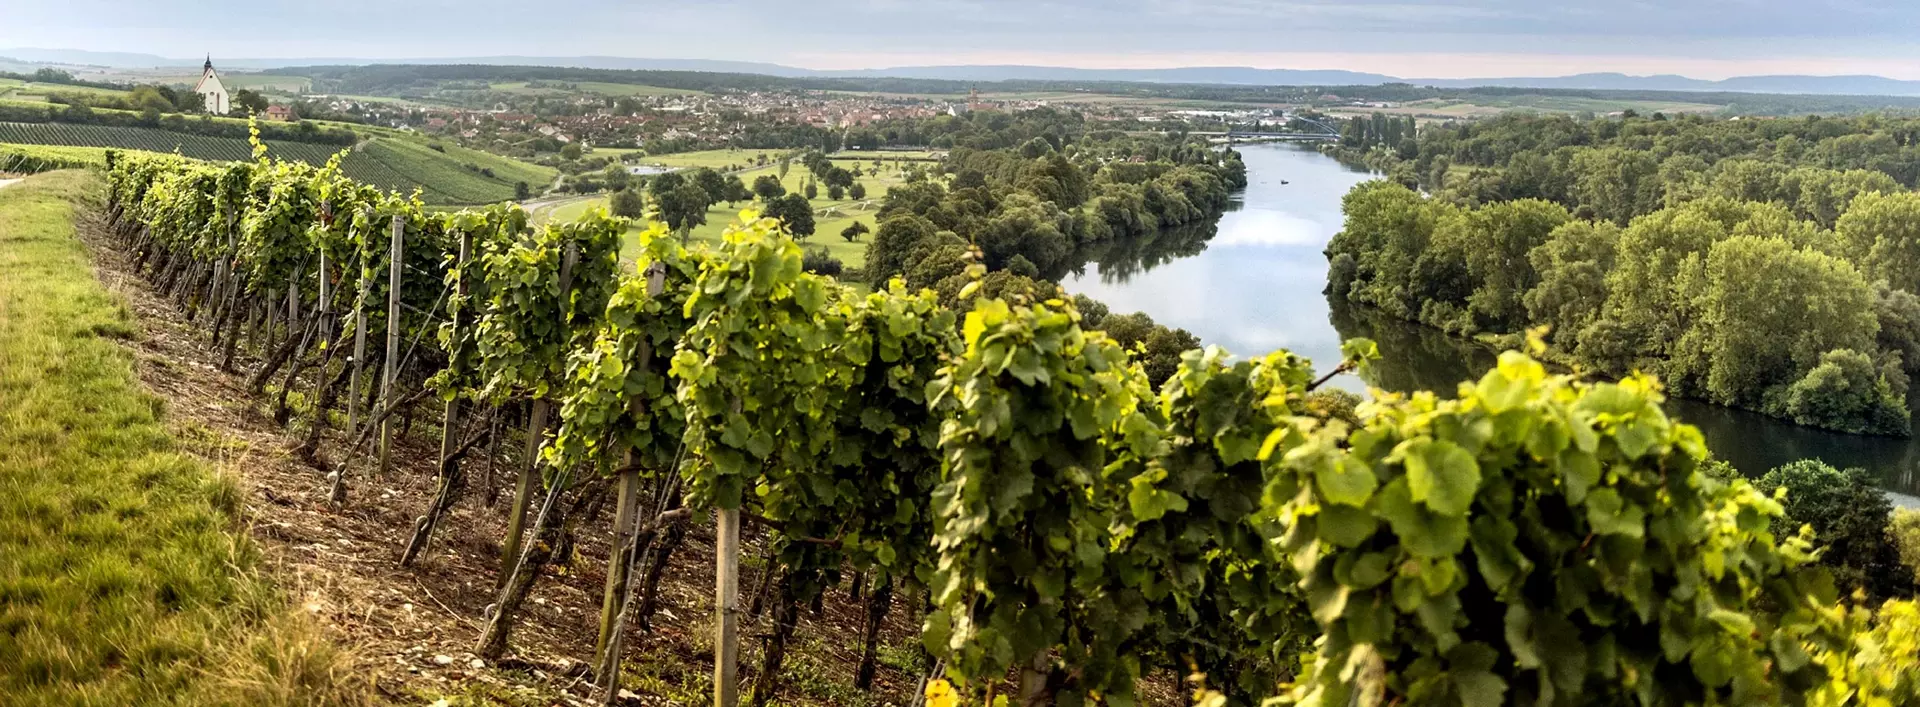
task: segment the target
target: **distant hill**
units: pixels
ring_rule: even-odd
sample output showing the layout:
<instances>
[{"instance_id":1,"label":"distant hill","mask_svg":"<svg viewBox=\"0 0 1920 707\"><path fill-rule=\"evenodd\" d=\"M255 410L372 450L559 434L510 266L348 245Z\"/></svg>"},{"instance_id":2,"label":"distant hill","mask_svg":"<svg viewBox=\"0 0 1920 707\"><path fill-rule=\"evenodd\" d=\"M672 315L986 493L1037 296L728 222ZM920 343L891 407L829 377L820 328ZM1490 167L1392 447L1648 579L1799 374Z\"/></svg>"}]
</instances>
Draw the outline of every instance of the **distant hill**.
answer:
<instances>
[{"instance_id":1,"label":"distant hill","mask_svg":"<svg viewBox=\"0 0 1920 707\"><path fill-rule=\"evenodd\" d=\"M1444 88L1502 87L1550 89L1640 90L1876 96L1920 96L1920 82L1866 75L1832 76L1784 75L1737 77L1715 81L1672 75L1634 76L1618 73L1588 73L1558 77L1503 77L1456 79L1402 78L1380 74L1337 70L1266 69L1247 67L1188 67L1153 69L1095 69L1022 65L932 65L850 70L817 70L761 62L597 56L543 57L504 55L463 57L374 59L330 57L260 59L215 57L215 65L237 69L266 69L295 66L336 66L382 64L477 64L634 70L721 72L793 78L869 78L882 77L960 81L1099 81L1272 86L1341 86L1403 83ZM0 49L0 57L25 61L130 68L197 66L204 58L171 58L148 54L57 49Z\"/></svg>"},{"instance_id":2,"label":"distant hill","mask_svg":"<svg viewBox=\"0 0 1920 707\"><path fill-rule=\"evenodd\" d=\"M1385 75L1338 70L1261 69L1246 67L1191 67L1160 69L1091 69L1014 65L916 66L875 69L812 72L813 77L888 77L972 81L1031 80L1048 81L1106 81L1207 84L1319 86L1324 85L1374 85L1401 81Z\"/></svg>"},{"instance_id":3,"label":"distant hill","mask_svg":"<svg viewBox=\"0 0 1920 707\"><path fill-rule=\"evenodd\" d=\"M1842 95L1920 96L1920 81L1907 81L1867 75L1831 76L1781 75L1736 77L1717 81L1696 79L1675 75L1633 76L1617 73L1590 73L1563 77L1520 77L1473 79L1406 79L1408 83L1446 88L1467 88L1489 86L1553 89L1645 90Z\"/></svg>"}]
</instances>

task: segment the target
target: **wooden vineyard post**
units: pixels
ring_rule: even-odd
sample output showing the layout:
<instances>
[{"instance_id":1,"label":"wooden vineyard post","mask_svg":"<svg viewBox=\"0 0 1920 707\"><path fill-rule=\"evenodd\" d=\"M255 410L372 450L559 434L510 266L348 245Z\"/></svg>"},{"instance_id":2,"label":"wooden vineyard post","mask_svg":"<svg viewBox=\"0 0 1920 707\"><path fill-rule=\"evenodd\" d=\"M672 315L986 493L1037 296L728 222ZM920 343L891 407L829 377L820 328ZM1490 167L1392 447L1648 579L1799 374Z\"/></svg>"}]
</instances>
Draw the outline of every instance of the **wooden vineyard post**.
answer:
<instances>
[{"instance_id":1,"label":"wooden vineyard post","mask_svg":"<svg viewBox=\"0 0 1920 707\"><path fill-rule=\"evenodd\" d=\"M502 566L496 582L497 588L505 586L513 566L520 560L520 549L528 507L534 487L534 481L539 475L540 465L538 459L539 449L546 430L549 405L545 399L536 398L531 403L524 447L524 461L516 483L514 497L509 511L508 526L503 543Z\"/></svg>"},{"instance_id":2,"label":"wooden vineyard post","mask_svg":"<svg viewBox=\"0 0 1920 707\"><path fill-rule=\"evenodd\" d=\"M497 581L503 587L510 573L510 569L520 556L525 520L531 500L535 481L539 476L538 453L545 435L550 404L545 398L535 398L532 402L526 440L524 465L516 483L515 495L509 513L507 534L503 542L503 566ZM570 300L572 270L577 254L576 246L569 242L564 249L559 272L559 291L562 297L563 319L566 315L564 303Z\"/></svg>"},{"instance_id":3,"label":"wooden vineyard post","mask_svg":"<svg viewBox=\"0 0 1920 707\"><path fill-rule=\"evenodd\" d=\"M292 358L298 358L304 355L307 339L305 328L300 326L302 321L299 312L300 308L298 283L304 274L304 263L299 267L295 268L294 275L288 282L286 303L288 328L289 336L297 339L298 343L292 354ZM302 330L295 331L296 327Z\"/></svg>"},{"instance_id":4,"label":"wooden vineyard post","mask_svg":"<svg viewBox=\"0 0 1920 707\"><path fill-rule=\"evenodd\" d=\"M738 707L738 702L738 593L740 537L740 513L738 508L723 509L716 511L716 566L714 707Z\"/></svg>"},{"instance_id":5,"label":"wooden vineyard post","mask_svg":"<svg viewBox=\"0 0 1920 707\"><path fill-rule=\"evenodd\" d=\"M416 529L401 558L401 567L410 566L426 549L437 525L457 499L464 482L460 460L456 455L462 438L461 401L457 393L444 403L442 438L437 467L437 492L425 515L418 519ZM465 270L470 260L472 233L462 233L459 240L457 263L460 273L456 288L455 301L459 303L452 314L453 343L449 355L450 365L458 365L463 357L465 329L470 305L465 300L470 291L470 274Z\"/></svg>"},{"instance_id":6,"label":"wooden vineyard post","mask_svg":"<svg viewBox=\"0 0 1920 707\"><path fill-rule=\"evenodd\" d=\"M320 319L318 330L318 341L331 342L331 298L333 291L330 276L329 260L324 246L317 245L318 255L318 270L319 280L317 289L318 297L317 301L319 309L317 315ZM330 227L333 221L332 205L324 200L320 205L320 218L323 226Z\"/></svg>"},{"instance_id":7,"label":"wooden vineyard post","mask_svg":"<svg viewBox=\"0 0 1920 707\"><path fill-rule=\"evenodd\" d=\"M714 681L715 707L738 707L739 602L740 510L736 507L716 509L715 563L716 567L715 628L714 644L715 656ZM739 402L736 398L734 405L737 414ZM774 564L768 563L766 570L771 571Z\"/></svg>"},{"instance_id":8,"label":"wooden vineyard post","mask_svg":"<svg viewBox=\"0 0 1920 707\"><path fill-rule=\"evenodd\" d=\"M641 554L637 501L639 481L638 467L633 463L633 450L627 449L620 471L614 542L604 596L599 639L595 648L596 686L604 705L614 704L618 696L626 619L632 603L632 571ZM656 261L645 270L649 298L659 296L664 290L665 266ZM647 370L653 365L651 344L642 341L638 359L638 369ZM656 532L659 519L658 515L648 519L648 543ZM664 488L660 493L672 493ZM656 514L664 510L655 508Z\"/></svg>"},{"instance_id":9,"label":"wooden vineyard post","mask_svg":"<svg viewBox=\"0 0 1920 707\"><path fill-rule=\"evenodd\" d=\"M317 317L319 318L318 341L325 342L330 342L332 338L331 321L331 302L332 290L329 275L329 262L324 250L319 254Z\"/></svg>"},{"instance_id":10,"label":"wooden vineyard post","mask_svg":"<svg viewBox=\"0 0 1920 707\"><path fill-rule=\"evenodd\" d=\"M638 472L633 463L633 455L630 449L626 454L619 471L614 535L611 547L595 654L595 666L612 666L612 670L618 670L618 661L608 659L617 617L625 595L630 573L634 551L632 541L635 535L636 510L638 491ZM605 676L595 676L605 683Z\"/></svg>"},{"instance_id":11,"label":"wooden vineyard post","mask_svg":"<svg viewBox=\"0 0 1920 707\"><path fill-rule=\"evenodd\" d=\"M355 331L348 408L348 419L345 432L349 440L359 432L358 425L363 396L362 386L367 343L368 322L367 317L367 301L371 293L372 281L365 270L363 257L362 274L360 278L360 288L353 312ZM367 213L370 221L371 213Z\"/></svg>"},{"instance_id":12,"label":"wooden vineyard post","mask_svg":"<svg viewBox=\"0 0 1920 707\"><path fill-rule=\"evenodd\" d=\"M238 295L242 283L237 271L238 256L237 247L237 215L229 211L226 221L227 248L223 257L228 261L226 270L229 281L224 297L226 301L223 307L224 317L230 321L229 329L223 342L222 370L232 371L234 358L242 320L241 313L235 310L242 305ZM247 314L251 315L252 307L247 307Z\"/></svg>"},{"instance_id":13,"label":"wooden vineyard post","mask_svg":"<svg viewBox=\"0 0 1920 707\"><path fill-rule=\"evenodd\" d=\"M380 392L380 405L383 409L391 405L395 395L394 389L398 372L401 321L400 308L404 222L402 216L396 215L392 218L390 256L388 271L389 279L389 298L386 328L387 337ZM391 417L380 423L377 457L377 470L383 477L389 469L392 437L394 421Z\"/></svg>"},{"instance_id":14,"label":"wooden vineyard post","mask_svg":"<svg viewBox=\"0 0 1920 707\"><path fill-rule=\"evenodd\" d=\"M358 426L363 396L362 391L364 368L367 346L368 323L366 309L366 299L370 295L371 281L363 276L353 315L355 327L352 360L352 373L349 381L350 391L346 435L350 438L359 432Z\"/></svg>"}]
</instances>

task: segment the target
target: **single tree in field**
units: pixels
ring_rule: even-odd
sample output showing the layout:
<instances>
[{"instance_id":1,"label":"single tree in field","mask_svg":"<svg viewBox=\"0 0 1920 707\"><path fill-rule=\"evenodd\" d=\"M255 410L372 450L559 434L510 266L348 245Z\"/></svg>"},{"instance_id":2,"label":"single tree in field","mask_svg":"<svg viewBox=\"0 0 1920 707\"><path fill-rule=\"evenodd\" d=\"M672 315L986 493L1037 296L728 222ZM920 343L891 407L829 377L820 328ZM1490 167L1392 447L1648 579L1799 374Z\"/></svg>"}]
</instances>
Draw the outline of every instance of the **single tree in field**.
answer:
<instances>
[{"instance_id":1,"label":"single tree in field","mask_svg":"<svg viewBox=\"0 0 1920 707\"><path fill-rule=\"evenodd\" d=\"M631 175L620 164L609 164L602 170L602 179L609 189L618 190L626 189L631 180Z\"/></svg>"},{"instance_id":2,"label":"single tree in field","mask_svg":"<svg viewBox=\"0 0 1920 707\"><path fill-rule=\"evenodd\" d=\"M829 186L839 186L844 188L852 185L855 180L855 175L844 167L830 166L822 178Z\"/></svg>"},{"instance_id":3,"label":"single tree in field","mask_svg":"<svg viewBox=\"0 0 1920 707\"><path fill-rule=\"evenodd\" d=\"M798 240L804 240L813 234L816 226L812 206L806 198L798 194L790 194L773 201L767 207L765 216L781 221L792 236Z\"/></svg>"},{"instance_id":4,"label":"single tree in field","mask_svg":"<svg viewBox=\"0 0 1920 707\"><path fill-rule=\"evenodd\" d=\"M698 186L689 182L683 182L657 201L661 217L671 229L680 232L684 241L692 228L705 224L707 211L712 202L710 196Z\"/></svg>"},{"instance_id":5,"label":"single tree in field","mask_svg":"<svg viewBox=\"0 0 1920 707\"><path fill-rule=\"evenodd\" d=\"M517 181L515 184L515 192L514 199L517 201L525 201L531 197L530 187L526 181Z\"/></svg>"},{"instance_id":6,"label":"single tree in field","mask_svg":"<svg viewBox=\"0 0 1920 707\"><path fill-rule=\"evenodd\" d=\"M843 187L837 184L831 184L828 189L828 195L829 199L837 201L842 200L845 196L845 191Z\"/></svg>"},{"instance_id":7,"label":"single tree in field","mask_svg":"<svg viewBox=\"0 0 1920 707\"><path fill-rule=\"evenodd\" d=\"M840 234L842 238L849 242L857 242L861 236L870 232L870 228L864 222L856 221L842 230Z\"/></svg>"},{"instance_id":8,"label":"single tree in field","mask_svg":"<svg viewBox=\"0 0 1920 707\"><path fill-rule=\"evenodd\" d=\"M689 178L691 182L705 191L709 199L709 203L725 200L728 191L726 178L716 170L710 168L702 167L693 171Z\"/></svg>"},{"instance_id":9,"label":"single tree in field","mask_svg":"<svg viewBox=\"0 0 1920 707\"><path fill-rule=\"evenodd\" d=\"M657 202L663 201L676 189L686 183L685 177L680 172L669 172L652 177L647 183L646 187L648 194Z\"/></svg>"},{"instance_id":10,"label":"single tree in field","mask_svg":"<svg viewBox=\"0 0 1920 707\"><path fill-rule=\"evenodd\" d=\"M855 200L866 199L867 191L863 183L855 182L850 187L848 193L851 198Z\"/></svg>"},{"instance_id":11,"label":"single tree in field","mask_svg":"<svg viewBox=\"0 0 1920 707\"><path fill-rule=\"evenodd\" d=\"M639 218L644 216L645 206L644 198L637 189L628 188L614 192L610 198L610 210L614 215L629 218Z\"/></svg>"},{"instance_id":12,"label":"single tree in field","mask_svg":"<svg viewBox=\"0 0 1920 707\"><path fill-rule=\"evenodd\" d=\"M730 176L725 186L724 201L728 202L730 207L739 202L751 200L754 196L753 192L749 190L743 180L738 176Z\"/></svg>"},{"instance_id":13,"label":"single tree in field","mask_svg":"<svg viewBox=\"0 0 1920 707\"><path fill-rule=\"evenodd\" d=\"M770 203L775 199L785 195L786 191L779 178L772 175L762 175L755 179L752 188L753 193L763 200Z\"/></svg>"},{"instance_id":14,"label":"single tree in field","mask_svg":"<svg viewBox=\"0 0 1920 707\"><path fill-rule=\"evenodd\" d=\"M249 89L240 89L231 97L232 114L243 117L252 114L263 114L269 106L268 100L260 94Z\"/></svg>"},{"instance_id":15,"label":"single tree in field","mask_svg":"<svg viewBox=\"0 0 1920 707\"><path fill-rule=\"evenodd\" d=\"M584 151L578 143L568 143L560 149L560 154L563 159L570 160L579 160Z\"/></svg>"},{"instance_id":16,"label":"single tree in field","mask_svg":"<svg viewBox=\"0 0 1920 707\"><path fill-rule=\"evenodd\" d=\"M816 183L810 178L805 185L803 192L806 199L811 200L818 197L818 189Z\"/></svg>"}]
</instances>

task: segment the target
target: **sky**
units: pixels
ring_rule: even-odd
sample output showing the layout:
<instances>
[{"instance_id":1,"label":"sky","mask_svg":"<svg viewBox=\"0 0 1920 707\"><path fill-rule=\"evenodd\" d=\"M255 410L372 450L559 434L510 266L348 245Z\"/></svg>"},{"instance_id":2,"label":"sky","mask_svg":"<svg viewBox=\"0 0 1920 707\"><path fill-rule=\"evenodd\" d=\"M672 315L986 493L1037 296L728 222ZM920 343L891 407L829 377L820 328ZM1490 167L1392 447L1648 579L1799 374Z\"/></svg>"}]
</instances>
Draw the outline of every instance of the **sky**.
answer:
<instances>
[{"instance_id":1,"label":"sky","mask_svg":"<svg viewBox=\"0 0 1920 707\"><path fill-rule=\"evenodd\" d=\"M1369 71L1411 78L1546 76L1595 71L1641 74L1672 73L1707 79L1760 74L1870 74L1920 80L1920 1L1900 0L1239 0L460 0L0 0L0 46L152 53L173 57L347 57L377 59L498 55L757 60L823 70L937 64L1024 64L1102 68L1218 66Z\"/></svg>"}]
</instances>

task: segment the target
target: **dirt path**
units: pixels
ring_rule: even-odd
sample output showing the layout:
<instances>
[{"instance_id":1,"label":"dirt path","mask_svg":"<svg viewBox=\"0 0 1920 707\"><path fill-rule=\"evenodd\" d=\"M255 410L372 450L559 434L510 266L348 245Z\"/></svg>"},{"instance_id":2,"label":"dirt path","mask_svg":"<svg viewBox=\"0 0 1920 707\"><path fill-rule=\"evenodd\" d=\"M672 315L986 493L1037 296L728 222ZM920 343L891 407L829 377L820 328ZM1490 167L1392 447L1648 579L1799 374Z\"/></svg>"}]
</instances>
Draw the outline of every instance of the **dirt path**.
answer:
<instances>
[{"instance_id":1,"label":"dirt path","mask_svg":"<svg viewBox=\"0 0 1920 707\"><path fill-rule=\"evenodd\" d=\"M127 302L142 333L128 344L142 381L163 399L176 436L190 451L242 476L249 525L295 604L321 619L362 661L362 669L384 697L401 704L425 704L445 695L475 696L478 704L584 705L590 687L581 663L592 656L606 560L609 513L583 527L575 559L540 582L525 610L508 659L490 667L469 652L493 593L512 482L511 466L503 460L494 473L503 498L489 509L478 498L484 462L472 462L468 492L436 535L434 544L412 570L396 563L413 520L430 501L436 441L426 419L396 444L397 469L376 480L356 471L349 503L339 510L327 503L325 472L302 463L292 454L306 428L301 421L291 430L275 425L265 402L249 398L243 376L222 372L202 324L188 324L172 300L157 296L130 268L129 254L109 240L100 214L82 215L79 230L93 253L97 277ZM653 634L630 634L626 686L636 694L627 705L708 704L712 668L708 618L712 613L713 549L710 523L696 517L661 586L662 605ZM779 701L793 705L897 705L915 686L919 671L895 658L883 660L875 693L851 688L864 609L841 589L832 591L822 613L804 612ZM886 657L905 656L917 639L917 618L897 609L886 627ZM741 657L743 679L751 680L758 666L760 641L746 640ZM323 456L338 456L347 442L335 432L322 444ZM763 636L769 627L749 624L742 635ZM743 591L759 578L756 566L742 578Z\"/></svg>"},{"instance_id":2,"label":"dirt path","mask_svg":"<svg viewBox=\"0 0 1920 707\"><path fill-rule=\"evenodd\" d=\"M3 188L23 180L19 178L14 178L12 179L0 179L0 188Z\"/></svg>"}]
</instances>

